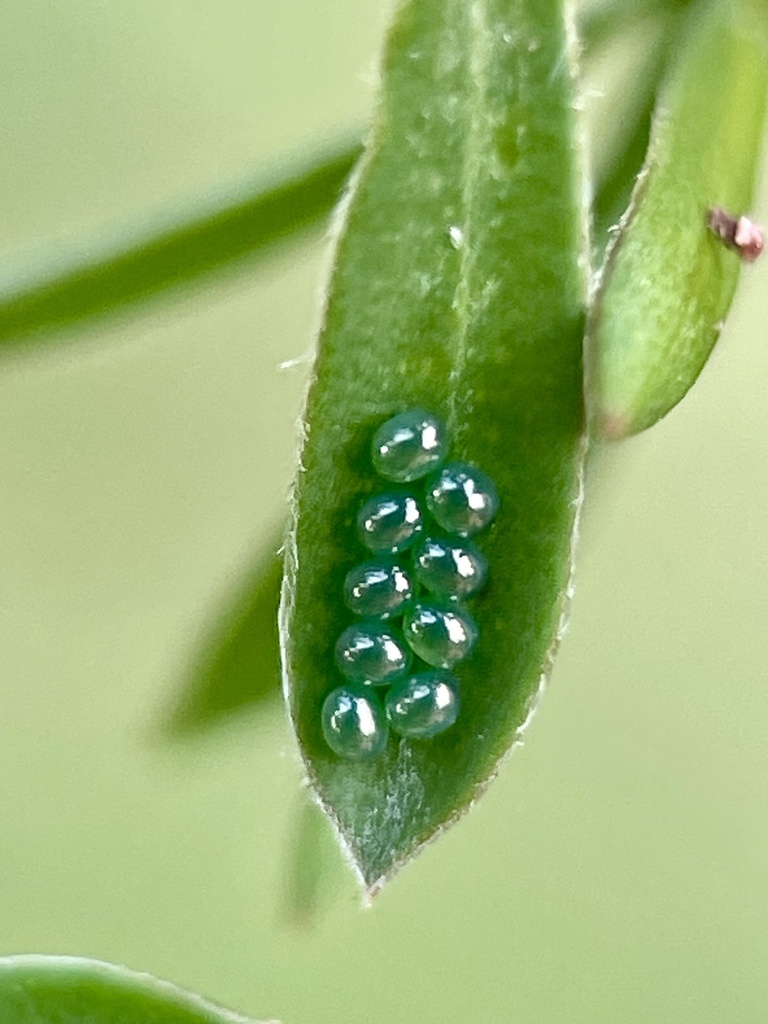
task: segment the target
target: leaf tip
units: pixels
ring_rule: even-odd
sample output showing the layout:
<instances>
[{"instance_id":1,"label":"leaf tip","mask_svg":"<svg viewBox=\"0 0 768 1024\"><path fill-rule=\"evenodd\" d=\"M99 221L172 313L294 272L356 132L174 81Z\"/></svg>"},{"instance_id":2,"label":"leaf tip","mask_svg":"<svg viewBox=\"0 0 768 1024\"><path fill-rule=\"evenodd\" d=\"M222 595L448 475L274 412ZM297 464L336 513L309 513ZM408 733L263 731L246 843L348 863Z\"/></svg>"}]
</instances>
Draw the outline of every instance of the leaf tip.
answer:
<instances>
[{"instance_id":1,"label":"leaf tip","mask_svg":"<svg viewBox=\"0 0 768 1024\"><path fill-rule=\"evenodd\" d=\"M613 441L623 440L633 432L630 418L624 414L612 412L602 412L599 418L598 429L599 436L606 440Z\"/></svg>"}]
</instances>

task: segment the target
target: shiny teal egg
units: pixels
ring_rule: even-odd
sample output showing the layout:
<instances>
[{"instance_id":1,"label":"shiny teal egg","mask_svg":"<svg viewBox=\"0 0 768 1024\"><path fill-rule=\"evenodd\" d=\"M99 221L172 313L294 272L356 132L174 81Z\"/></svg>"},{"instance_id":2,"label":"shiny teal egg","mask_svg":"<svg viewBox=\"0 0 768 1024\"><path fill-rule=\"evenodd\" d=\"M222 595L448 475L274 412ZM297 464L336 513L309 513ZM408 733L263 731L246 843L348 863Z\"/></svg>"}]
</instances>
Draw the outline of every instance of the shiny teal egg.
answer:
<instances>
[{"instance_id":1,"label":"shiny teal egg","mask_svg":"<svg viewBox=\"0 0 768 1024\"><path fill-rule=\"evenodd\" d=\"M413 586L410 574L400 565L393 562L379 560L366 562L351 569L347 574L344 584L344 598L351 611L360 616L373 618L390 619L402 613L413 597Z\"/></svg>"},{"instance_id":2,"label":"shiny teal egg","mask_svg":"<svg viewBox=\"0 0 768 1024\"><path fill-rule=\"evenodd\" d=\"M465 658L470 654L478 638L478 628L472 616L458 604L449 602L420 602L412 607L405 615L403 622L403 630L405 638L412 651L430 666L442 668L449 668Z\"/></svg>"},{"instance_id":3,"label":"shiny teal egg","mask_svg":"<svg viewBox=\"0 0 768 1024\"><path fill-rule=\"evenodd\" d=\"M335 658L338 668L348 680L361 684L380 685L387 684L404 675L410 668L411 654L400 632L383 623L375 621L362 621L345 629L335 644Z\"/></svg>"},{"instance_id":4,"label":"shiny teal egg","mask_svg":"<svg viewBox=\"0 0 768 1024\"><path fill-rule=\"evenodd\" d=\"M478 532L488 526L495 516L499 507L499 497L495 485L489 476L476 467L466 462L454 462L445 466L427 482L426 507L440 527L448 533L464 537Z\"/></svg>"},{"instance_id":5,"label":"shiny teal egg","mask_svg":"<svg viewBox=\"0 0 768 1024\"><path fill-rule=\"evenodd\" d=\"M477 546L470 541L428 537L419 541L414 552L414 573L418 582L436 596L448 598L464 598L474 594L484 585L487 574L487 560Z\"/></svg>"},{"instance_id":6,"label":"shiny teal egg","mask_svg":"<svg viewBox=\"0 0 768 1024\"><path fill-rule=\"evenodd\" d=\"M433 737L446 730L456 721L460 706L458 684L455 678L446 671L435 670L413 674L395 683L387 693L385 704L386 714L393 731L404 737L417 739Z\"/></svg>"},{"instance_id":7,"label":"shiny teal egg","mask_svg":"<svg viewBox=\"0 0 768 1024\"><path fill-rule=\"evenodd\" d=\"M385 712L375 692L368 688L343 686L334 690L326 697L321 714L323 734L330 748L342 758L354 761L365 761L374 759L383 751L387 743L389 727Z\"/></svg>"},{"instance_id":8,"label":"shiny teal egg","mask_svg":"<svg viewBox=\"0 0 768 1024\"><path fill-rule=\"evenodd\" d=\"M365 502L358 515L358 533L364 545L375 554L396 554L410 547L423 530L423 516L419 503L412 494L388 493L374 496Z\"/></svg>"},{"instance_id":9,"label":"shiny teal egg","mask_svg":"<svg viewBox=\"0 0 768 1024\"><path fill-rule=\"evenodd\" d=\"M419 479L440 466L446 458L448 449L447 432L443 423L437 416L419 409L413 409L399 414L386 421L376 432L372 445L372 460L375 470L382 476L393 481L408 482Z\"/></svg>"}]
</instances>

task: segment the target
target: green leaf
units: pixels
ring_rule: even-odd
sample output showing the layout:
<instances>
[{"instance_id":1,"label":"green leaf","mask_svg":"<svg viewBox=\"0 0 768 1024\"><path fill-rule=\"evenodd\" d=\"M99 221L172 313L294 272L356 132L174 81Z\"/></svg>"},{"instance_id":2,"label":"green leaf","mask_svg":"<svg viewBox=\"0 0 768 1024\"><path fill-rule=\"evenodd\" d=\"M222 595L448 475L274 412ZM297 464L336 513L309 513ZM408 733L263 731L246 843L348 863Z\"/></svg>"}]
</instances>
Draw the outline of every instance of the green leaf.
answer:
<instances>
[{"instance_id":1,"label":"green leaf","mask_svg":"<svg viewBox=\"0 0 768 1024\"><path fill-rule=\"evenodd\" d=\"M286 864L283 912L286 921L295 928L310 929L343 881L343 867L340 861L338 847L326 817L314 802L308 798L306 791L302 791L299 806L294 817L290 848Z\"/></svg>"},{"instance_id":2,"label":"green leaf","mask_svg":"<svg viewBox=\"0 0 768 1024\"><path fill-rule=\"evenodd\" d=\"M183 691L171 715L168 730L176 738L202 734L208 729L230 720L240 713L249 713L271 708L278 693L278 642L275 621L282 570L274 555L281 540L275 535L255 557L247 574L245 585L239 589L230 606L217 617L183 677ZM636 84L643 94L630 108L616 110L616 116L625 126L623 146L612 161L603 160L600 165L594 211L597 240L601 239L626 207L636 175L645 153L658 81L669 49L678 37L679 17L664 16L663 5L651 3L651 7L660 19L664 44L649 56L645 75ZM622 3L614 12L616 28L626 27L624 23L632 12ZM311 844L302 842L297 849L310 850ZM312 916L297 909L295 916ZM296 893L302 888L297 882Z\"/></svg>"},{"instance_id":3,"label":"green leaf","mask_svg":"<svg viewBox=\"0 0 768 1024\"><path fill-rule=\"evenodd\" d=\"M282 542L274 535L259 554L247 577L243 580L228 607L224 609L203 640L183 675L182 691L166 725L167 731L178 737L196 733L228 720L235 714L272 705L280 693L279 647L277 625L280 585L283 569L282 557L278 553Z\"/></svg>"},{"instance_id":4,"label":"green leaf","mask_svg":"<svg viewBox=\"0 0 768 1024\"><path fill-rule=\"evenodd\" d=\"M177 289L201 284L208 276L238 267L244 260L263 254L272 244L311 226L330 212L361 149L355 133L350 130L347 140L329 149L319 149L298 169L292 161L282 161L280 168L237 191L226 193L212 203L209 197L199 199L189 214L159 225L137 240L135 232L121 243L92 240L26 280L0 282L0 348L52 340L52 336L68 329L76 329L145 302L162 298ZM690 0L646 0L631 5L624 0L613 0L585 14L583 19L586 51L594 50L639 17L680 6Z\"/></svg>"},{"instance_id":5,"label":"green leaf","mask_svg":"<svg viewBox=\"0 0 768 1024\"><path fill-rule=\"evenodd\" d=\"M219 615L183 677L183 691L169 721L169 732L176 737L199 735L239 714L271 708L279 684L272 680L271 665L277 666L279 659L275 617L282 574L282 563L278 566L274 553L281 543L276 534L254 558L248 571L245 585L240 589L228 609ZM612 162L603 161L595 201L596 238L601 238L625 209L646 148L656 88L668 46L672 46L677 37L678 19L662 18L667 46L649 56L648 74L636 84L646 94L629 109L618 110L616 116L626 125L624 145ZM301 842L300 848L308 851L312 844ZM312 916L298 911L295 916ZM275 667L275 681L280 672Z\"/></svg>"},{"instance_id":6,"label":"green leaf","mask_svg":"<svg viewBox=\"0 0 768 1024\"><path fill-rule=\"evenodd\" d=\"M647 150L653 116L658 94L670 57L678 43L683 16L678 10L668 11L660 8L649 15L650 23L638 23L634 17L628 31L643 30L649 37L639 73L634 76L629 90L610 105L612 122L618 126L617 139L613 146L603 146L594 157L596 187L593 211L595 258L597 263L602 262L606 245L610 239L609 229L616 226L627 207Z\"/></svg>"},{"instance_id":7,"label":"green leaf","mask_svg":"<svg viewBox=\"0 0 768 1024\"><path fill-rule=\"evenodd\" d=\"M603 2L589 6L581 15L579 21L579 35L587 52L592 51L649 17L664 17L669 14L678 12L690 6L694 0L603 0Z\"/></svg>"},{"instance_id":8,"label":"green leaf","mask_svg":"<svg viewBox=\"0 0 768 1024\"><path fill-rule=\"evenodd\" d=\"M28 343L31 337L80 326L91 319L115 313L130 304L162 296L175 287L188 286L209 275L233 268L295 232L313 225L330 211L360 151L360 144L353 138L328 151L316 153L310 163L298 170L276 170L248 186L205 205L172 226L159 228L139 240L133 239L73 259L21 284L12 282L0 287L0 348Z\"/></svg>"},{"instance_id":9,"label":"green leaf","mask_svg":"<svg viewBox=\"0 0 768 1024\"><path fill-rule=\"evenodd\" d=\"M663 63L659 58L648 69L649 73L638 85L644 94L634 113L634 118L628 129L622 149L606 168L593 204L594 234L596 250L596 264L603 255L605 243L610 239L610 229L615 227L626 209L647 149L653 113L656 105L656 89L658 78L654 81L653 70L662 71Z\"/></svg>"},{"instance_id":10,"label":"green leaf","mask_svg":"<svg viewBox=\"0 0 768 1024\"><path fill-rule=\"evenodd\" d=\"M217 1006L199 996L148 975L103 962L73 957L28 955L0 958L0 1021L4 1024L259 1024L252 1019Z\"/></svg>"},{"instance_id":11,"label":"green leaf","mask_svg":"<svg viewBox=\"0 0 768 1024\"><path fill-rule=\"evenodd\" d=\"M561 0L413 0L400 7L385 52L382 103L341 231L308 407L281 619L285 687L308 776L369 891L374 891L427 841L470 806L528 720L557 646L568 588L584 451L581 347L587 254L584 235L569 46ZM490 562L491 583L472 603L481 633L478 648L458 669L464 704L456 726L429 742L391 740L383 756L371 763L349 763L334 756L324 742L319 715L325 695L341 682L333 657L334 642L350 620L341 596L345 572L364 556L355 539L354 518L363 498L383 486L373 478L369 457L372 432L388 415L418 405L445 416L451 432L453 456L475 462L496 480L502 508L494 526L480 539Z\"/></svg>"},{"instance_id":12,"label":"green leaf","mask_svg":"<svg viewBox=\"0 0 768 1024\"><path fill-rule=\"evenodd\" d=\"M718 0L694 7L689 15L687 36L659 98L646 161L621 227L607 255L589 329L589 377L595 416L602 434L616 439L651 426L677 404L697 378L714 345L734 295L741 263L707 228L708 210L717 205L737 217L747 211L752 197L764 128L768 82L768 10L761 0Z\"/></svg>"}]
</instances>

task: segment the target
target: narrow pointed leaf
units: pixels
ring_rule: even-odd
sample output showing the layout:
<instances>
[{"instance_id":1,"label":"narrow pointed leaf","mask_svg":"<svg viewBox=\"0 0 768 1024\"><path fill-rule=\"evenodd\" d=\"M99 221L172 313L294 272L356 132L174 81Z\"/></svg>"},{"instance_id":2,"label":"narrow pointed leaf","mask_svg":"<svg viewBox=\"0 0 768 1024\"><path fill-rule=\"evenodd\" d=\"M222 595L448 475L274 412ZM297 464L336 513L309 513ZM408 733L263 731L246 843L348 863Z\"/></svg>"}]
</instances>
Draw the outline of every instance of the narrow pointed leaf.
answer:
<instances>
[{"instance_id":1,"label":"narrow pointed leaf","mask_svg":"<svg viewBox=\"0 0 768 1024\"><path fill-rule=\"evenodd\" d=\"M764 131L768 77L768 10L762 0L713 0L690 10L687 36L659 98L646 161L620 229L608 253L591 320L589 348L592 399L600 429L607 436L617 438L646 429L672 409L694 383L714 345L733 298L740 273L740 259L707 228L708 210L718 206L736 218L749 211Z\"/></svg>"},{"instance_id":2,"label":"narrow pointed leaf","mask_svg":"<svg viewBox=\"0 0 768 1024\"><path fill-rule=\"evenodd\" d=\"M171 713L167 729L176 738L198 735L239 715L271 707L279 692L279 659L276 617L283 565L275 556L284 536L281 530L255 555L245 583L228 608L216 617L182 678L182 691ZM639 84L648 90L647 101L619 114L628 121L626 144L613 164L605 166L595 198L595 239L598 244L626 206L646 149L654 98L655 74L664 62L659 54L648 68L649 80ZM671 39L675 39L676 22L668 23ZM297 904L302 902L297 883ZM305 851L309 846L302 841L299 845Z\"/></svg>"},{"instance_id":3,"label":"narrow pointed leaf","mask_svg":"<svg viewBox=\"0 0 768 1024\"><path fill-rule=\"evenodd\" d=\"M353 138L330 151L318 152L302 167L274 172L213 202L209 199L176 223L105 249L103 244L26 282L0 283L0 348L27 343L31 337L42 336L123 310L126 306L156 298L182 286L190 286L215 273L221 273L266 250L270 245L318 222L333 206L361 148Z\"/></svg>"},{"instance_id":4,"label":"narrow pointed leaf","mask_svg":"<svg viewBox=\"0 0 768 1024\"><path fill-rule=\"evenodd\" d=\"M583 456L582 341L586 265L569 51L562 0L412 0L400 7L385 49L381 106L342 226L308 407L281 619L285 688L310 782L336 826L364 885L372 892L422 845L471 805L527 721L551 662L567 593ZM502 510L481 542L490 563L490 583L471 605L481 633L476 651L456 668L464 702L456 725L431 741L391 740L383 755L368 764L340 760L324 742L319 713L325 696L342 681L334 664L334 642L351 620L341 596L346 571L365 557L356 540L354 522L361 501L383 486L370 467L372 433L387 416L418 405L446 418L452 438L452 457L473 461L496 481Z\"/></svg>"},{"instance_id":5,"label":"narrow pointed leaf","mask_svg":"<svg viewBox=\"0 0 768 1024\"><path fill-rule=\"evenodd\" d=\"M255 1020L217 1006L199 996L148 975L103 962L73 957L28 955L0 958L0 1020L5 1024L259 1024Z\"/></svg>"}]
</instances>

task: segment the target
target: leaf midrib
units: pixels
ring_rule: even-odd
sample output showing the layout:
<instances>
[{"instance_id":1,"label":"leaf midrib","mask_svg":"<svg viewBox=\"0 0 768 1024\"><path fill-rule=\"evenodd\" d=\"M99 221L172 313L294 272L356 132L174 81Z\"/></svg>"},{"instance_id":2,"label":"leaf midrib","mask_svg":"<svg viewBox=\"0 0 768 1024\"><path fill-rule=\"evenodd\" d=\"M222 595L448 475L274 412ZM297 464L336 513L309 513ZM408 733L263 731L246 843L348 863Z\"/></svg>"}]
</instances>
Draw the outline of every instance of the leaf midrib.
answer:
<instances>
[{"instance_id":1,"label":"leaf midrib","mask_svg":"<svg viewBox=\"0 0 768 1024\"><path fill-rule=\"evenodd\" d=\"M474 306L471 281L474 262L474 223L473 212L487 148L484 144L485 134L482 130L482 112L487 104L488 84L488 47L482 44L488 35L485 0L475 0L467 7L459 0L454 0L454 8L465 9L470 41L469 58L465 63L468 99L466 104L467 126L463 136L463 186L461 191L462 231L457 281L453 302L457 327L454 343L448 402L448 424L451 437L458 441L458 424L457 401L466 368L468 340Z\"/></svg>"}]
</instances>

